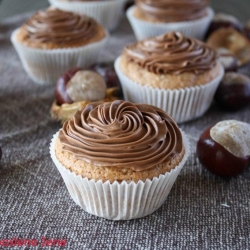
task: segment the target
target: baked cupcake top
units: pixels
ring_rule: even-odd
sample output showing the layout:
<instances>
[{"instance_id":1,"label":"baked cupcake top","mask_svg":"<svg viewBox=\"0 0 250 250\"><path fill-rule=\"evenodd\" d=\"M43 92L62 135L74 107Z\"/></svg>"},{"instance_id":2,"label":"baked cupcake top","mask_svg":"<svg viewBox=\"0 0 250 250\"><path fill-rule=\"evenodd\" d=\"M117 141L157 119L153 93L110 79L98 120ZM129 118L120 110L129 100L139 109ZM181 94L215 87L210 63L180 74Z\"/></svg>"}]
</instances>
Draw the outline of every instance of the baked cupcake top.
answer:
<instances>
[{"instance_id":1,"label":"baked cupcake top","mask_svg":"<svg viewBox=\"0 0 250 250\"><path fill-rule=\"evenodd\" d=\"M141 67L151 72L158 74L178 74L186 72L191 72L195 74L201 74L208 70L212 69L215 65L217 61L217 55L214 50L204 43L195 39L186 37L182 33L176 32L169 32L169 33L140 41L126 47L123 52L127 59L127 60L135 63Z\"/></svg>"},{"instance_id":2,"label":"baked cupcake top","mask_svg":"<svg viewBox=\"0 0 250 250\"><path fill-rule=\"evenodd\" d=\"M206 16L206 8L209 4L209 0L152 0L136 0L136 4L138 13L144 18L152 21L169 22L177 22L195 20Z\"/></svg>"},{"instance_id":3,"label":"baked cupcake top","mask_svg":"<svg viewBox=\"0 0 250 250\"><path fill-rule=\"evenodd\" d=\"M87 16L74 14L76 13L63 11L58 9L51 9L51 8L44 11L39 11L23 24L20 31L21 40L28 45L35 47L49 48L51 47L62 48L73 47L83 45L88 43L94 39L98 33L100 26L95 20ZM102 31L101 39L104 35L104 32Z\"/></svg>"},{"instance_id":4,"label":"baked cupcake top","mask_svg":"<svg viewBox=\"0 0 250 250\"><path fill-rule=\"evenodd\" d=\"M70 152L78 159L91 163L98 167L103 166L115 166L119 168L127 168L136 171L141 171L149 169L161 163L165 162L183 151L183 145L181 132L173 119L165 112L153 106L142 104L134 104L125 101L118 100L104 103L96 102L88 105L81 110L78 110L72 118L65 122L62 129L59 133L59 139L65 151Z\"/></svg>"}]
</instances>

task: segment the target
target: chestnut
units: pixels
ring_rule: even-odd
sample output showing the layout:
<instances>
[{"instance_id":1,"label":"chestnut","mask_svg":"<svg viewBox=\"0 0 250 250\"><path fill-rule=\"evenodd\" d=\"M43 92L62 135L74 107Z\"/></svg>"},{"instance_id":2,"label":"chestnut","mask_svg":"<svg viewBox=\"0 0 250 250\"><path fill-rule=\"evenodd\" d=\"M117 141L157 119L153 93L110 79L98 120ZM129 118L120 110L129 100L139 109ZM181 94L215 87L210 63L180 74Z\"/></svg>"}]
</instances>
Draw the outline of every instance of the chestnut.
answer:
<instances>
[{"instance_id":1,"label":"chestnut","mask_svg":"<svg viewBox=\"0 0 250 250\"><path fill-rule=\"evenodd\" d=\"M243 33L249 40L250 42L250 20L248 20L245 25L243 29Z\"/></svg>"},{"instance_id":2,"label":"chestnut","mask_svg":"<svg viewBox=\"0 0 250 250\"><path fill-rule=\"evenodd\" d=\"M238 67L238 61L237 59L228 49L224 48L219 48L218 47L217 52L219 56L219 60L223 66L225 71L227 72L230 71L236 71Z\"/></svg>"},{"instance_id":3,"label":"chestnut","mask_svg":"<svg viewBox=\"0 0 250 250\"><path fill-rule=\"evenodd\" d=\"M231 177L235 176L239 174L248 166L250 158L250 124L242 122L235 120L226 120L218 123L214 126L207 128L201 135L198 141L196 150L198 159L203 166L211 172L217 175L225 177Z\"/></svg>"},{"instance_id":4,"label":"chestnut","mask_svg":"<svg viewBox=\"0 0 250 250\"><path fill-rule=\"evenodd\" d=\"M73 68L63 74L58 80L56 84L55 93L57 104L61 105L65 103L69 103L70 104L74 102L83 101L97 101L104 98L106 94L106 85L105 81L101 75L91 70L86 70L78 68Z\"/></svg>"},{"instance_id":5,"label":"chestnut","mask_svg":"<svg viewBox=\"0 0 250 250\"><path fill-rule=\"evenodd\" d=\"M90 69L100 74L105 80L108 88L113 87L121 87L119 79L114 68L114 62L100 62L91 66Z\"/></svg>"},{"instance_id":6,"label":"chestnut","mask_svg":"<svg viewBox=\"0 0 250 250\"><path fill-rule=\"evenodd\" d=\"M242 29L242 25L240 21L236 18L234 16L223 13L217 13L214 17L208 29L205 37L207 38L216 30L222 28L233 28L238 31L241 31Z\"/></svg>"},{"instance_id":7,"label":"chestnut","mask_svg":"<svg viewBox=\"0 0 250 250\"><path fill-rule=\"evenodd\" d=\"M235 111L240 109L244 107L250 103L250 78L245 75L239 73L231 72L226 72L219 86L218 87L214 97L215 101L224 109L230 111Z\"/></svg>"}]
</instances>

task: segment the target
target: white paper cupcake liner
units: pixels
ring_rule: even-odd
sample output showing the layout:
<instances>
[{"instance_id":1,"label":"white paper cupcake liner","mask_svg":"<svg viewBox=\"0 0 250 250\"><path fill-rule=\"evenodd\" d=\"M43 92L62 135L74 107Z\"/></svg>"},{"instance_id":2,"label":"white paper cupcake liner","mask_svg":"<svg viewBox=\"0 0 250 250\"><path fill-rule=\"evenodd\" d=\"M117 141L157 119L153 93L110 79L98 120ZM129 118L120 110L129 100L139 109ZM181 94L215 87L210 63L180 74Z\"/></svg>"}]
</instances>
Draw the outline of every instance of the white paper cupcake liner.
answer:
<instances>
[{"instance_id":1,"label":"white paper cupcake liner","mask_svg":"<svg viewBox=\"0 0 250 250\"><path fill-rule=\"evenodd\" d=\"M103 182L100 180L96 182L93 180L89 180L66 169L57 159L55 153L55 144L58 133L54 134L50 147L50 153L52 159L62 176L69 192L73 200L87 212L107 219L116 220L128 220L146 216L157 210L165 201L177 177L185 163L190 153L190 148L188 140L185 134L182 132L184 146L185 148L185 154L181 162L175 168L163 175L153 178L153 180L139 181L138 183L132 182L128 183L124 181L120 183L116 182L111 184L109 181Z\"/></svg>"},{"instance_id":2,"label":"white paper cupcake liner","mask_svg":"<svg viewBox=\"0 0 250 250\"><path fill-rule=\"evenodd\" d=\"M115 29L118 25L123 15L123 9L126 2L126 0L120 0L88 1L83 1L85 2L77 1L73 2L58 0L49 0L50 4L55 7L66 11L69 11L82 15L84 14L92 17L95 19L103 26L107 29L111 31Z\"/></svg>"},{"instance_id":3,"label":"white paper cupcake liner","mask_svg":"<svg viewBox=\"0 0 250 250\"><path fill-rule=\"evenodd\" d=\"M58 78L63 73L71 68L76 67L87 67L95 63L97 59L99 51L105 44L109 36L107 30L105 38L97 42L86 45L79 47L74 48L52 49L42 49L32 48L24 45L17 41L16 36L19 28L12 33L11 37L11 41L15 48L17 52L25 70L30 77L33 81L39 84L55 84Z\"/></svg>"},{"instance_id":4,"label":"white paper cupcake liner","mask_svg":"<svg viewBox=\"0 0 250 250\"><path fill-rule=\"evenodd\" d=\"M178 89L171 90L155 88L151 87L143 86L133 81L126 76L122 73L119 67L119 63L120 57L118 57L115 62L115 69L122 86L123 94L125 100L136 103L144 103L156 106L162 109L172 116L177 123L182 123L187 121L192 120L201 116L207 111L211 104L216 90L224 74L224 69L220 64L220 74L212 81L203 85Z\"/></svg>"},{"instance_id":5,"label":"white paper cupcake liner","mask_svg":"<svg viewBox=\"0 0 250 250\"><path fill-rule=\"evenodd\" d=\"M128 19L131 25L137 40L141 40L147 38L163 34L167 32L176 31L182 32L185 36L192 37L202 40L204 37L210 23L214 15L214 11L209 6L207 9L208 14L204 17L196 20L183 22L167 23L156 23L143 20L136 18L133 14L135 6L131 6L126 13Z\"/></svg>"}]
</instances>

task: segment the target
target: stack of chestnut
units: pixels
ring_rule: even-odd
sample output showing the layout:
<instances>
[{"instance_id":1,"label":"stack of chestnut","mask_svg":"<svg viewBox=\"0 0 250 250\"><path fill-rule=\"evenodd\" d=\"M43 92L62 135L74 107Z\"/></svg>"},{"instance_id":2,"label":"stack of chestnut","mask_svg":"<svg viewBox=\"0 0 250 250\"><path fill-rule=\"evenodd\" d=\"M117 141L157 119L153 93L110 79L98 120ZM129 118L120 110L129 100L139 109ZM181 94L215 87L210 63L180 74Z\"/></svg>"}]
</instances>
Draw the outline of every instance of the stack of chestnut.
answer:
<instances>
[{"instance_id":1,"label":"stack of chestnut","mask_svg":"<svg viewBox=\"0 0 250 250\"><path fill-rule=\"evenodd\" d=\"M235 17L224 14L216 14L207 33L206 42L218 52L219 58L225 70L225 74L215 94L215 101L221 108L227 111L236 111L248 106L250 102L250 20L243 26ZM250 124L235 120L224 120L210 127L203 132L197 143L197 156L203 166L213 173L220 176L231 177L238 175L249 165L250 159Z\"/></svg>"},{"instance_id":2,"label":"stack of chestnut","mask_svg":"<svg viewBox=\"0 0 250 250\"><path fill-rule=\"evenodd\" d=\"M219 105L219 106L228 111L236 111L250 104L250 32L250 20L244 25L234 17L226 14L216 14L208 30L206 37L206 42L212 47L217 50L220 60L225 69L225 75L215 95L215 100Z\"/></svg>"}]
</instances>

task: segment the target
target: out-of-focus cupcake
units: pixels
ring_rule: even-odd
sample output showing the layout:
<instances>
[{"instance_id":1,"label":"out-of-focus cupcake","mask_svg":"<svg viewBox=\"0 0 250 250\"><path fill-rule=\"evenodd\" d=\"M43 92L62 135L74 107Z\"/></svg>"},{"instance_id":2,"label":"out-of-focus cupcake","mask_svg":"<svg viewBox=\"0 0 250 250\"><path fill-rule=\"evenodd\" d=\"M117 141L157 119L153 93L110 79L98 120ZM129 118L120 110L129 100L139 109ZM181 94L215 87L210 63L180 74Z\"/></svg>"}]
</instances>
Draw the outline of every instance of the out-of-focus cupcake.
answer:
<instances>
[{"instance_id":1,"label":"out-of-focus cupcake","mask_svg":"<svg viewBox=\"0 0 250 250\"><path fill-rule=\"evenodd\" d=\"M67 11L71 11L78 14L83 15L87 15L92 17L95 19L107 29L111 31L117 28L123 15L123 11L126 0L71 0L49 0L50 4L55 7Z\"/></svg>"},{"instance_id":2,"label":"out-of-focus cupcake","mask_svg":"<svg viewBox=\"0 0 250 250\"><path fill-rule=\"evenodd\" d=\"M214 13L211 7L209 7L209 0L163 0L159 1L149 0L137 0L135 5L131 7L127 10L127 16L130 22L135 34L136 38L139 40L154 36L160 35L172 31L178 31L188 36L197 38L198 39L203 39L210 23L214 15Z\"/></svg>"},{"instance_id":3,"label":"out-of-focus cupcake","mask_svg":"<svg viewBox=\"0 0 250 250\"><path fill-rule=\"evenodd\" d=\"M64 123L63 128L53 138L50 149L51 157L62 176L70 194L76 203L89 213L109 219L118 220L124 220L142 217L152 213L164 203L179 173L187 159L189 152L189 145L185 134L181 132L174 120L165 112L153 106L142 104L134 104L124 101L117 100L113 102L98 102L89 104L81 110L77 111L73 117Z\"/></svg>"},{"instance_id":4,"label":"out-of-focus cupcake","mask_svg":"<svg viewBox=\"0 0 250 250\"><path fill-rule=\"evenodd\" d=\"M115 64L115 69L122 85L123 93L126 100L137 103L145 103L157 106L167 112L178 122L184 122L198 117L204 114L210 106L215 92L221 79L222 79L224 72L222 65L218 62L216 52L206 44L193 38L189 38L178 32L171 32L163 35L147 39L125 47L121 56L116 59Z\"/></svg>"},{"instance_id":5,"label":"out-of-focus cupcake","mask_svg":"<svg viewBox=\"0 0 250 250\"><path fill-rule=\"evenodd\" d=\"M108 37L107 31L93 19L87 16L82 16L69 12L64 11L57 9L48 9L45 11L40 11L35 14L20 27L12 33L11 40L18 54L27 73L35 82L43 84L46 83L52 83L54 84L58 77L65 71L73 67L86 67L92 65L97 59L98 53L105 43Z\"/></svg>"}]
</instances>

